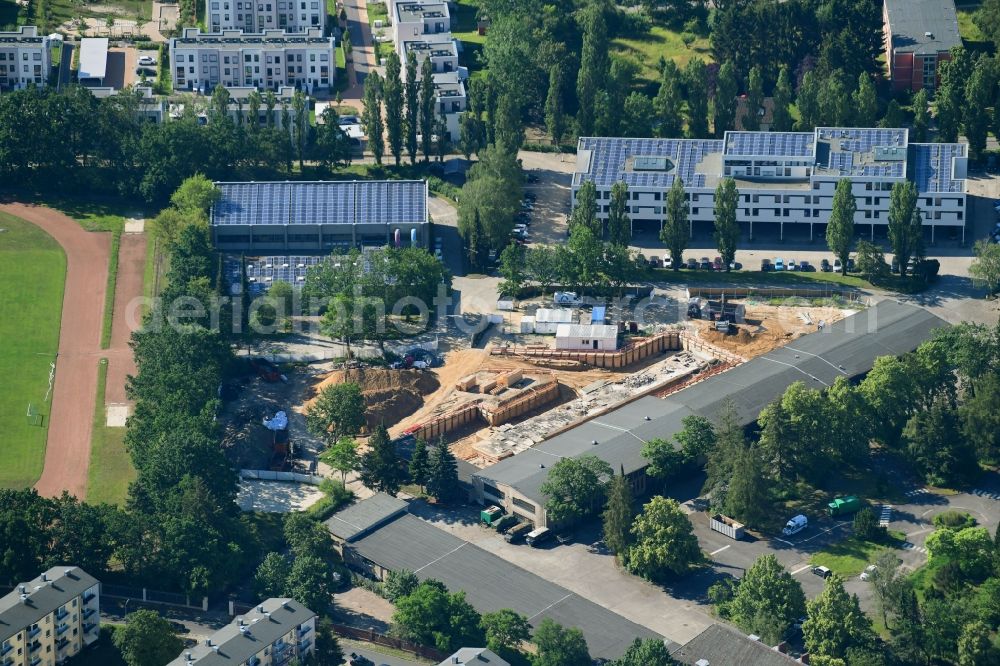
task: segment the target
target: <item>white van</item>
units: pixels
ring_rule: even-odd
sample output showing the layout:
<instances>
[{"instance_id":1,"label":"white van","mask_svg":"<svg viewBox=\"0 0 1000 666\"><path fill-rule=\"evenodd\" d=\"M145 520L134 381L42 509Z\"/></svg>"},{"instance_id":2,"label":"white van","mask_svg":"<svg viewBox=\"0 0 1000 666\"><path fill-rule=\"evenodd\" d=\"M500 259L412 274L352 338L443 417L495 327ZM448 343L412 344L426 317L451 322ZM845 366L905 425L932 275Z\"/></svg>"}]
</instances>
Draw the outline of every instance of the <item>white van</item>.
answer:
<instances>
[{"instance_id":1,"label":"white van","mask_svg":"<svg viewBox=\"0 0 1000 666\"><path fill-rule=\"evenodd\" d=\"M800 514L795 516L788 521L782 532L784 535L788 536L793 535L805 529L808 525L808 520L806 516Z\"/></svg>"}]
</instances>

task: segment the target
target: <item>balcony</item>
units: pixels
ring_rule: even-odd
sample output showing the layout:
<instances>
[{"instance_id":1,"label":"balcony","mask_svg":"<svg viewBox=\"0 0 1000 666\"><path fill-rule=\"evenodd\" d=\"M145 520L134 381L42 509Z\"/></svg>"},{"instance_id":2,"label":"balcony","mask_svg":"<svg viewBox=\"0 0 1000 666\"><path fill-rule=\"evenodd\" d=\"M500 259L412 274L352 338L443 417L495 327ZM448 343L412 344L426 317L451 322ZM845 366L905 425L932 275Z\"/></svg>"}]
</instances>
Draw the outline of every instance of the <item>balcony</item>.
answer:
<instances>
[{"instance_id":1,"label":"balcony","mask_svg":"<svg viewBox=\"0 0 1000 666\"><path fill-rule=\"evenodd\" d=\"M56 635L58 636L63 634L69 629L69 625L67 623L63 623L56 626Z\"/></svg>"},{"instance_id":2,"label":"balcony","mask_svg":"<svg viewBox=\"0 0 1000 666\"><path fill-rule=\"evenodd\" d=\"M2 657L12 650L13 650L13 645L12 645L8 643L0 648L0 657Z\"/></svg>"},{"instance_id":3,"label":"balcony","mask_svg":"<svg viewBox=\"0 0 1000 666\"><path fill-rule=\"evenodd\" d=\"M70 640L65 637L61 637L56 643L57 651L63 649L70 644Z\"/></svg>"},{"instance_id":4,"label":"balcony","mask_svg":"<svg viewBox=\"0 0 1000 666\"><path fill-rule=\"evenodd\" d=\"M30 639L36 636L40 633L41 629L39 629L41 628L36 626L28 632L28 638Z\"/></svg>"},{"instance_id":5,"label":"balcony","mask_svg":"<svg viewBox=\"0 0 1000 666\"><path fill-rule=\"evenodd\" d=\"M311 629L311 625L306 625L299 628L297 634L300 638L308 634Z\"/></svg>"},{"instance_id":6,"label":"balcony","mask_svg":"<svg viewBox=\"0 0 1000 666\"><path fill-rule=\"evenodd\" d=\"M92 608L88 608L83 611L82 615L83 619L86 619L96 612L96 609Z\"/></svg>"},{"instance_id":7,"label":"balcony","mask_svg":"<svg viewBox=\"0 0 1000 666\"><path fill-rule=\"evenodd\" d=\"M57 611L56 616L57 621L62 619L69 615L69 611L64 608L62 608Z\"/></svg>"},{"instance_id":8,"label":"balcony","mask_svg":"<svg viewBox=\"0 0 1000 666\"><path fill-rule=\"evenodd\" d=\"M88 634L94 630L98 627L98 623L85 623L83 626L83 630L85 634Z\"/></svg>"},{"instance_id":9,"label":"balcony","mask_svg":"<svg viewBox=\"0 0 1000 666\"><path fill-rule=\"evenodd\" d=\"M42 645L39 641L35 641L29 645L28 651L29 653L30 654L36 651L41 649Z\"/></svg>"},{"instance_id":10,"label":"balcony","mask_svg":"<svg viewBox=\"0 0 1000 666\"><path fill-rule=\"evenodd\" d=\"M30 666L36 666L41 663L41 656L37 656L32 658L30 662Z\"/></svg>"},{"instance_id":11,"label":"balcony","mask_svg":"<svg viewBox=\"0 0 1000 666\"><path fill-rule=\"evenodd\" d=\"M299 653L303 653L310 649L312 644L311 639L306 639L299 641L298 646Z\"/></svg>"},{"instance_id":12,"label":"balcony","mask_svg":"<svg viewBox=\"0 0 1000 666\"><path fill-rule=\"evenodd\" d=\"M88 603L92 600L96 598L96 593L90 592L89 592L83 595L83 603Z\"/></svg>"}]
</instances>

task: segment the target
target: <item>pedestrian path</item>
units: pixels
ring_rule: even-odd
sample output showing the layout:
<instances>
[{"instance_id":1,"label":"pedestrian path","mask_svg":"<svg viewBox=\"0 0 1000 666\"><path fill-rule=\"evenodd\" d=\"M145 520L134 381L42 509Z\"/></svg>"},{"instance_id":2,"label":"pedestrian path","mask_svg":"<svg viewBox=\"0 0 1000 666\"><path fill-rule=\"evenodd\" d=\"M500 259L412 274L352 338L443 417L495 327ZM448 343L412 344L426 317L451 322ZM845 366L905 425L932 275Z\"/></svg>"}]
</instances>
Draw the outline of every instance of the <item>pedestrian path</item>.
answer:
<instances>
[{"instance_id":1,"label":"pedestrian path","mask_svg":"<svg viewBox=\"0 0 1000 666\"><path fill-rule=\"evenodd\" d=\"M906 541L900 546L904 550L912 550L924 554L928 554L928 550L923 546L919 546L908 541Z\"/></svg>"},{"instance_id":2,"label":"pedestrian path","mask_svg":"<svg viewBox=\"0 0 1000 666\"><path fill-rule=\"evenodd\" d=\"M879 525L883 528L887 528L891 520L893 508L892 505L882 505L880 512Z\"/></svg>"}]
</instances>

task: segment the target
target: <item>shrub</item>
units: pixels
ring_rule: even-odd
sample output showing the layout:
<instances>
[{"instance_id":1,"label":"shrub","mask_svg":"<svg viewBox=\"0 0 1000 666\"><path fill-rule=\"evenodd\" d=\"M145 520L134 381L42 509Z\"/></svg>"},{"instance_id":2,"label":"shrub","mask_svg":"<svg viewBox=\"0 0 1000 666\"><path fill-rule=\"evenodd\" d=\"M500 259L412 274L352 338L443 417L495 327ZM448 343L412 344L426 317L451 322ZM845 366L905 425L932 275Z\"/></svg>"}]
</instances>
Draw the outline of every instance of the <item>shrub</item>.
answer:
<instances>
[{"instance_id":1,"label":"shrub","mask_svg":"<svg viewBox=\"0 0 1000 666\"><path fill-rule=\"evenodd\" d=\"M337 482L327 479L322 482L319 487L324 493L324 497L308 508L306 512L320 520L325 520L342 507L351 502L355 496L353 492Z\"/></svg>"},{"instance_id":2,"label":"shrub","mask_svg":"<svg viewBox=\"0 0 1000 666\"><path fill-rule=\"evenodd\" d=\"M947 528L955 530L960 530L969 527L975 527L976 521L970 514L953 510L949 510L933 517L933 526L940 528Z\"/></svg>"}]
</instances>

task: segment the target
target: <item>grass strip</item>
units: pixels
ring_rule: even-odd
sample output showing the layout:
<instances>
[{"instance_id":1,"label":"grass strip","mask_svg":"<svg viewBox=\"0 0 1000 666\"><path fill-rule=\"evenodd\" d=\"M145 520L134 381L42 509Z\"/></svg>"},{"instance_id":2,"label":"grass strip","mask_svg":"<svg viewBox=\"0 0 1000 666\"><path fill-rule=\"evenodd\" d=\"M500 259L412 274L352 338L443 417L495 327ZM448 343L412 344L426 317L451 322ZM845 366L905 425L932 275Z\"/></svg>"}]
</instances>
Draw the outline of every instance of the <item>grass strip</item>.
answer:
<instances>
[{"instance_id":1,"label":"grass strip","mask_svg":"<svg viewBox=\"0 0 1000 666\"><path fill-rule=\"evenodd\" d=\"M118 228L112 232L112 238L109 259L108 273L103 315L101 341L101 349L109 349L112 332L114 308L119 260L119 254L122 230Z\"/></svg>"},{"instance_id":2,"label":"grass strip","mask_svg":"<svg viewBox=\"0 0 1000 666\"><path fill-rule=\"evenodd\" d=\"M90 504L106 503L123 505L127 496L128 486L136 476L130 457L125 449L125 427L107 427L105 402L108 360L104 358L99 360L97 392L92 434L90 464L88 469L87 500Z\"/></svg>"}]
</instances>

